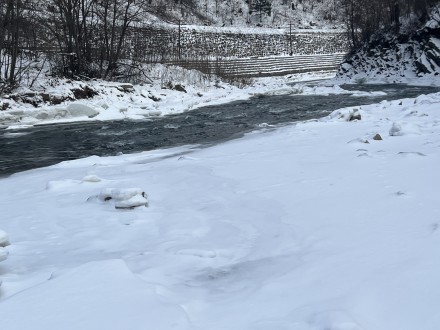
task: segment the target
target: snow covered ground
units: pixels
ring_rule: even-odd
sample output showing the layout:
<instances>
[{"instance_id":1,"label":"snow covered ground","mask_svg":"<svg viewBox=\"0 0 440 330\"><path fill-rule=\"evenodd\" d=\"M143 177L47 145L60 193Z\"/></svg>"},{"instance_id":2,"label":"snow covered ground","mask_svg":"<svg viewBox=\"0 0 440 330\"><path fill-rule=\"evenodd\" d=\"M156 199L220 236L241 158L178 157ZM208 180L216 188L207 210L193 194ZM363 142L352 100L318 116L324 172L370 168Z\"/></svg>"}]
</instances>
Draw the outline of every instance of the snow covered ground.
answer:
<instances>
[{"instance_id":1,"label":"snow covered ground","mask_svg":"<svg viewBox=\"0 0 440 330\"><path fill-rule=\"evenodd\" d=\"M440 260L440 207L438 201L440 150L440 94L334 111L328 118L249 134L243 138L207 148L189 146L114 157L91 157L17 174L0 180L1 229L9 234L8 259L0 263L0 324L2 329L17 330L101 329L284 330L438 330L440 322L439 297ZM345 121L354 112L361 114L361 120ZM116 208L120 205L143 204L133 209Z\"/></svg>"}]
</instances>

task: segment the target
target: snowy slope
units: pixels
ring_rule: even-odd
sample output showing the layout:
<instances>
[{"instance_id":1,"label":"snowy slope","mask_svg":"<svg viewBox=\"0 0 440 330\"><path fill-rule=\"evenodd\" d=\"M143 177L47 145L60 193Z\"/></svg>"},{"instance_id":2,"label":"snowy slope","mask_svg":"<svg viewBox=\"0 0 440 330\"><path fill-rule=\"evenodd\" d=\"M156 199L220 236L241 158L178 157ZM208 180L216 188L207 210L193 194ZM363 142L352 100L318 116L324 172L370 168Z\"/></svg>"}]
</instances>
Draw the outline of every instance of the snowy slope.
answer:
<instances>
[{"instance_id":1,"label":"snowy slope","mask_svg":"<svg viewBox=\"0 0 440 330\"><path fill-rule=\"evenodd\" d=\"M92 157L14 175L0 180L1 228L10 234L9 259L0 263L0 276L3 281L0 298L1 329L150 329L244 330L248 329L343 330L437 330L439 324L440 230L438 198L440 150L440 94L410 99L356 108L362 119L346 122L350 109L337 110L328 118L260 132L210 148L184 147L109 158ZM149 206L128 210L115 209L113 200L104 201L96 197L109 188L139 188L148 194ZM372 139L378 133L383 140Z\"/></svg>"},{"instance_id":2,"label":"snowy slope","mask_svg":"<svg viewBox=\"0 0 440 330\"><path fill-rule=\"evenodd\" d=\"M341 7L333 0L308 1L296 0L250 0L203 0L197 1L185 0L166 4L161 0L152 0L149 7L151 14L147 20L160 24L165 22L174 23L180 20L184 24L243 27L269 27L276 28L289 26L291 23L294 28L303 28L310 29L323 28L328 29L339 28L342 26L341 17ZM263 10L260 16L260 11L255 9L252 3L270 3L270 10Z\"/></svg>"},{"instance_id":3,"label":"snowy slope","mask_svg":"<svg viewBox=\"0 0 440 330\"><path fill-rule=\"evenodd\" d=\"M351 54L341 66L338 75L338 80L343 81L353 81L370 82L374 81L397 82L404 82L409 79L420 78L425 81L434 80L439 80L440 70L440 7L433 10L431 14L431 19L418 29L414 28L414 22L408 21L402 27L400 32L396 34L396 31L381 31L376 34L369 43L365 44L362 48Z\"/></svg>"}]
</instances>

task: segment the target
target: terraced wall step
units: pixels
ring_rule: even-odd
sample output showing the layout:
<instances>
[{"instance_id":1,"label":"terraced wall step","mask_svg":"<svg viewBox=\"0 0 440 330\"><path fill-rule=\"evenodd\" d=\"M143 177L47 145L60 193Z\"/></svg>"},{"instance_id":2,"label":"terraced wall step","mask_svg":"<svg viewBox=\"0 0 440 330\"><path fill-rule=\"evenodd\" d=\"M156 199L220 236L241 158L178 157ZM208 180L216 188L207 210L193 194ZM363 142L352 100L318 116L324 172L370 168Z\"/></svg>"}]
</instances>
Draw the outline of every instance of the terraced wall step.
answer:
<instances>
[{"instance_id":1,"label":"terraced wall step","mask_svg":"<svg viewBox=\"0 0 440 330\"><path fill-rule=\"evenodd\" d=\"M169 61L165 64L172 65L176 65L184 67L188 69L195 69L208 74L216 74L224 78L231 77L260 77L282 75L320 71L327 71L336 70L338 66L346 55L342 53L332 54L306 55L272 57L254 58L241 59L197 60Z\"/></svg>"}]
</instances>

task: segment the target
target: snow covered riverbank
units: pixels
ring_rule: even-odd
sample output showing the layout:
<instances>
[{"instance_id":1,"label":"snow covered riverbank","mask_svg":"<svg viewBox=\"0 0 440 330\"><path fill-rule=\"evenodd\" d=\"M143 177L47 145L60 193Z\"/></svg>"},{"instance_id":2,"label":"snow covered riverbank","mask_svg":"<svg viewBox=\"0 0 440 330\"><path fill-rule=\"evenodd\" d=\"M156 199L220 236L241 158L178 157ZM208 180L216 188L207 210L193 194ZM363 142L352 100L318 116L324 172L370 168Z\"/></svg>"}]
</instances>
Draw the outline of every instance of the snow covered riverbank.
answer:
<instances>
[{"instance_id":1,"label":"snow covered riverbank","mask_svg":"<svg viewBox=\"0 0 440 330\"><path fill-rule=\"evenodd\" d=\"M437 168L440 160L440 93L427 96L336 111L325 119L249 134L243 138L205 149L190 146L107 158L92 157L18 174L0 180L1 228L9 234L8 259L0 263L0 325L6 329L146 329L201 329L390 330L437 330L440 319L438 308L440 267L440 210L437 192L440 182ZM130 209L114 208L121 204L148 200L148 205ZM362 120L347 121L356 111Z\"/></svg>"},{"instance_id":2,"label":"snow covered riverbank","mask_svg":"<svg viewBox=\"0 0 440 330\"><path fill-rule=\"evenodd\" d=\"M15 94L7 95L0 99L0 127L8 127L12 129L44 124L73 122L119 120L147 120L155 117L185 112L205 106L221 104L247 99L253 95L293 93L308 95L349 94L356 96L363 96L376 94L343 90L339 85L346 83L356 83L356 79L335 78L335 72L328 71L294 74L282 77L255 78L249 85L235 86L215 79L215 76L207 76L195 71L190 71L176 67L169 68L158 65L151 67L151 74L156 77L151 84L133 85L91 80L86 82L44 78L34 90L20 89ZM412 85L440 86L440 77L413 78L400 79L396 82ZM395 82L387 78L366 80L366 83L385 84ZM313 80L317 86L311 88L303 83ZM86 98L74 100L77 94Z\"/></svg>"},{"instance_id":3,"label":"snow covered riverbank","mask_svg":"<svg viewBox=\"0 0 440 330\"><path fill-rule=\"evenodd\" d=\"M6 111L0 111L0 127L18 127L42 124L85 121L122 120L126 119L141 120L193 110L200 107L246 99L255 94L260 94L279 89L291 89L287 83L311 80L320 80L334 77L335 72L321 72L291 75L287 77L276 77L255 79L252 84L246 85L241 88L219 81L195 71L190 71L180 68L169 69L170 73L159 66L155 66L153 74L160 76L150 84L140 85L121 84L101 81L76 82L62 80L54 82L49 81L43 81L41 86L34 91L20 90L22 101L16 102L13 95L0 98L0 108L5 107ZM92 91L97 94L93 97L72 101L76 90L82 95ZM42 95L47 98L66 99L56 106L41 101ZM33 106L37 101L38 107Z\"/></svg>"}]
</instances>

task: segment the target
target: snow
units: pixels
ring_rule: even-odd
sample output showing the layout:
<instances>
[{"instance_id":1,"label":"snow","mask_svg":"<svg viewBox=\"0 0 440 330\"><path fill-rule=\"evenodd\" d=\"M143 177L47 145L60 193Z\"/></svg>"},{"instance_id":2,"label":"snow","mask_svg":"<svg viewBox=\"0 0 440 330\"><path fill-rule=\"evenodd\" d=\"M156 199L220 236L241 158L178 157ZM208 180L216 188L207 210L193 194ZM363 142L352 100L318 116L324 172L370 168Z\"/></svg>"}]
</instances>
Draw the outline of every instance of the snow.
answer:
<instances>
[{"instance_id":1,"label":"snow","mask_svg":"<svg viewBox=\"0 0 440 330\"><path fill-rule=\"evenodd\" d=\"M338 110L326 118L251 133L242 138L205 148L187 146L112 157L92 157L16 174L0 180L1 228L8 232L13 244L4 248L10 257L1 263L0 320L4 329L169 329L242 330L246 329L349 330L437 330L440 319L438 306L440 269L440 211L438 200L440 149L440 93L420 97ZM148 206L121 210L95 196L129 199L140 195L148 192ZM347 121L348 114L361 115L361 120ZM372 139L379 133L383 140Z\"/></svg>"},{"instance_id":2,"label":"snow","mask_svg":"<svg viewBox=\"0 0 440 330\"><path fill-rule=\"evenodd\" d=\"M309 2L295 0L291 1L277 0L270 1L271 9L271 15L264 14L260 16L258 11L253 10L253 14L250 14L249 1L241 0L235 0L217 1L208 0L195 2L190 6L198 9L198 15L190 14L185 13L189 9L178 6L167 6L168 13L175 18L168 21L175 21L174 28L180 19L187 26L193 29L202 30L209 32L222 27L226 30L261 30L263 34L269 28L255 27L260 26L285 29L291 24L293 29L304 29L308 31L342 29L342 23L340 20L342 8L334 0ZM163 22L153 14L147 15L145 20L150 24L152 23L157 26L162 26L169 27L174 25ZM158 5L161 1L152 1L153 8ZM202 26L206 24L212 24L215 26ZM202 15L205 19L201 20Z\"/></svg>"},{"instance_id":3,"label":"snow","mask_svg":"<svg viewBox=\"0 0 440 330\"><path fill-rule=\"evenodd\" d=\"M385 96L386 94L385 92L377 91L369 92L355 91L351 91L345 90L339 86L340 85L335 84L331 86L319 86L321 85L313 86L309 86L303 83L298 84L294 84L293 89L295 94L312 95L331 95L344 94L348 94L354 97L377 96Z\"/></svg>"},{"instance_id":4,"label":"snow","mask_svg":"<svg viewBox=\"0 0 440 330\"><path fill-rule=\"evenodd\" d=\"M12 130L19 130L33 125L85 121L99 121L128 119L137 120L143 120L154 117L180 113L196 109L200 107L225 103L246 99L256 94L285 89L292 91L292 87L286 83L323 79L335 76L335 72L326 71L304 74L294 74L286 77L254 79L252 84L239 88L233 85L217 81L211 81L209 77L204 76L200 73L179 68L170 69L157 65L152 68L152 75L160 75L161 79L156 79L152 85L133 85L130 92L122 92L117 84L101 81L90 81L86 84L81 82L58 82L57 87L51 87L49 82L43 83L41 87L44 92L56 95L69 95L72 89L87 86L99 92L99 96L74 102L67 101L59 105L50 105L44 104L38 108L6 99L11 105L11 110L0 111L0 127L4 126ZM187 93L163 87L165 81L174 81L185 86Z\"/></svg>"},{"instance_id":5,"label":"snow","mask_svg":"<svg viewBox=\"0 0 440 330\"><path fill-rule=\"evenodd\" d=\"M164 302L161 295L154 286L142 281L130 271L122 260L105 260L87 263L58 277L56 273L45 282L28 290L25 296L19 294L8 300L2 307L2 324L7 325L11 329L99 329L134 329L133 325L138 324L144 326L148 324L154 324L154 329L185 329L188 323L184 313L179 306ZM63 300L58 299L60 291L63 295ZM23 317L17 317L18 313Z\"/></svg>"},{"instance_id":6,"label":"snow","mask_svg":"<svg viewBox=\"0 0 440 330\"><path fill-rule=\"evenodd\" d=\"M430 40L430 42L434 44L434 46L438 49L436 50L440 50L440 39L435 37L431 37Z\"/></svg>"},{"instance_id":7,"label":"snow","mask_svg":"<svg viewBox=\"0 0 440 330\"><path fill-rule=\"evenodd\" d=\"M95 183L93 182L98 182L102 181L102 179L95 175L89 175L85 176L82 180L82 182L90 182Z\"/></svg>"},{"instance_id":8,"label":"snow","mask_svg":"<svg viewBox=\"0 0 440 330\"><path fill-rule=\"evenodd\" d=\"M133 208L141 206L148 206L147 194L143 190L139 188L127 188L123 189L115 188L104 188L98 196L93 196L87 200L92 200L96 197L101 201L106 202L111 200L115 202L115 208L120 209L126 209Z\"/></svg>"},{"instance_id":9,"label":"snow","mask_svg":"<svg viewBox=\"0 0 440 330\"><path fill-rule=\"evenodd\" d=\"M0 262L1 262L7 259L9 253L8 252L4 247L8 246L10 244L9 241L8 236L4 231L0 230ZM0 278L0 287L2 283L1 279Z\"/></svg>"},{"instance_id":10,"label":"snow","mask_svg":"<svg viewBox=\"0 0 440 330\"><path fill-rule=\"evenodd\" d=\"M0 262L6 260L8 256L8 251L2 247L0 247Z\"/></svg>"},{"instance_id":11,"label":"snow","mask_svg":"<svg viewBox=\"0 0 440 330\"><path fill-rule=\"evenodd\" d=\"M398 136L403 135L402 130L402 129L401 125L397 123L393 123L393 124L389 132L389 135L392 136Z\"/></svg>"},{"instance_id":12,"label":"snow","mask_svg":"<svg viewBox=\"0 0 440 330\"><path fill-rule=\"evenodd\" d=\"M92 108L80 103L72 103L67 106L67 110L69 111L70 115L74 117L79 116L86 116L90 118L92 118L98 115L99 113L98 111Z\"/></svg>"},{"instance_id":13,"label":"snow","mask_svg":"<svg viewBox=\"0 0 440 330\"><path fill-rule=\"evenodd\" d=\"M289 23L286 23L284 27L280 28L249 27L231 26L222 27L214 26L192 25L182 25L181 28L199 32L212 33L219 33L250 34L265 34L274 35L278 34L283 35L290 32ZM323 28L316 28L302 29L294 28L290 31L295 34L302 33L341 33L346 31L342 29L327 26ZM176 25L168 24L163 25L169 28L177 28Z\"/></svg>"},{"instance_id":14,"label":"snow","mask_svg":"<svg viewBox=\"0 0 440 330\"><path fill-rule=\"evenodd\" d=\"M341 64L335 83L399 83L440 86L439 64L438 60L440 53L440 41L436 36L436 31L440 26L440 20L436 19L439 13L438 5L431 8L428 22L417 28L416 27L422 20L415 15L403 18L399 34L391 32L380 31L374 36L370 43L365 44Z\"/></svg>"},{"instance_id":15,"label":"snow","mask_svg":"<svg viewBox=\"0 0 440 330\"><path fill-rule=\"evenodd\" d=\"M351 84L355 83L370 84L404 84L418 86L440 86L440 76L431 75L419 76L419 77L411 70L403 70L402 72L394 73L386 72L385 74L381 73L377 73L372 71L368 73L362 72L357 74L353 77L341 76L334 79L331 83L338 84ZM371 64L371 70L373 70L374 66L375 65Z\"/></svg>"},{"instance_id":16,"label":"snow","mask_svg":"<svg viewBox=\"0 0 440 330\"><path fill-rule=\"evenodd\" d=\"M0 247L4 247L8 245L9 245L9 239L7 233L2 230L0 230Z\"/></svg>"},{"instance_id":17,"label":"snow","mask_svg":"<svg viewBox=\"0 0 440 330\"><path fill-rule=\"evenodd\" d=\"M7 247L5 246L9 245L9 241L8 236L4 231L0 230L0 262L4 261L8 258L9 252L3 247ZM2 284L2 282L1 277L0 279L0 288ZM1 291L0 293L1 295Z\"/></svg>"}]
</instances>

